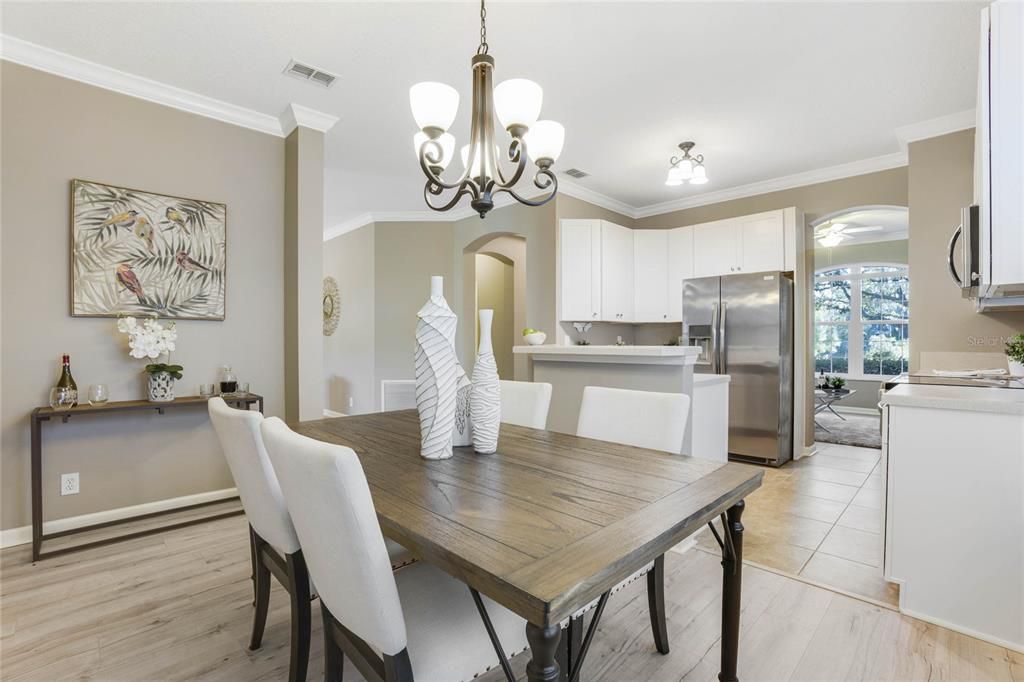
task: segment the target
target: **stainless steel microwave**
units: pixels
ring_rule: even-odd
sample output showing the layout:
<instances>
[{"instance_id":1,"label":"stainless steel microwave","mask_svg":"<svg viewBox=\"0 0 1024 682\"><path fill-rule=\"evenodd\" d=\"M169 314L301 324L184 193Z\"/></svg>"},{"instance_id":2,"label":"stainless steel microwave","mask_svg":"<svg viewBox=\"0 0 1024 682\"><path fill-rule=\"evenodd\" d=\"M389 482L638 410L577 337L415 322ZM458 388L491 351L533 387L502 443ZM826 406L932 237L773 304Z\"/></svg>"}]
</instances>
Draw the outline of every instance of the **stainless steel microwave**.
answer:
<instances>
[{"instance_id":1,"label":"stainless steel microwave","mask_svg":"<svg viewBox=\"0 0 1024 682\"><path fill-rule=\"evenodd\" d=\"M949 242L947 263L950 275L960 289L963 298L977 298L980 279L981 260L980 247L980 211L977 204L961 209L961 223L955 228ZM962 243L960 258L956 258L956 247L958 242Z\"/></svg>"}]
</instances>

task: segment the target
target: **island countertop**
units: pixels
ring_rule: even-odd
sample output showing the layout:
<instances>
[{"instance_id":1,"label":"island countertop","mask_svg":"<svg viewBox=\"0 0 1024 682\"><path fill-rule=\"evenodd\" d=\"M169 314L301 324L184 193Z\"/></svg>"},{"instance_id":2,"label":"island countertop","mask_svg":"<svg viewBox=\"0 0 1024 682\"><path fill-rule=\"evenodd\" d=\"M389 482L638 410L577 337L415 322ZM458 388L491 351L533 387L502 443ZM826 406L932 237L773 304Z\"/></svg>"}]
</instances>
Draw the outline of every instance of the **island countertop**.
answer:
<instances>
[{"instance_id":1,"label":"island countertop","mask_svg":"<svg viewBox=\"0 0 1024 682\"><path fill-rule=\"evenodd\" d=\"M526 345L513 347L513 353L532 356L535 361L585 362L602 363L659 364L691 365L695 363L700 353L700 348L693 346L589 345L564 345L547 344L543 345Z\"/></svg>"}]
</instances>

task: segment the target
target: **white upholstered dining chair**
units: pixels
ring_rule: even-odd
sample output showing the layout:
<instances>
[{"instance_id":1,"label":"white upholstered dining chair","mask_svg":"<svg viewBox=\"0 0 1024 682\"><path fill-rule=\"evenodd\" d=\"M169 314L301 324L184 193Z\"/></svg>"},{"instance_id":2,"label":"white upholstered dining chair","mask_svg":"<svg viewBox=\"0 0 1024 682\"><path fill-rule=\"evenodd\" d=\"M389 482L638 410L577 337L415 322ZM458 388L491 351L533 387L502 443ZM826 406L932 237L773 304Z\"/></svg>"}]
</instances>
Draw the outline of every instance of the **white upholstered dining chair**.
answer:
<instances>
[{"instance_id":1,"label":"white upholstered dining chair","mask_svg":"<svg viewBox=\"0 0 1024 682\"><path fill-rule=\"evenodd\" d=\"M545 429L546 427L552 392L552 387L550 383L501 380L500 385L501 403L500 422L538 429Z\"/></svg>"},{"instance_id":2,"label":"white upholstered dining chair","mask_svg":"<svg viewBox=\"0 0 1024 682\"><path fill-rule=\"evenodd\" d=\"M474 603L474 596L465 585L432 566L421 561L392 572L368 485L356 453L347 447L322 442L293 433L280 419L271 418L262 423L261 431L321 600L325 649L325 681L342 680L343 652L368 679L383 679L388 682L467 680L526 648L525 621L487 598L481 600L504 650L500 660Z\"/></svg>"},{"instance_id":3,"label":"white upholstered dining chair","mask_svg":"<svg viewBox=\"0 0 1024 682\"><path fill-rule=\"evenodd\" d=\"M584 388L576 434L581 437L667 452L678 455L682 452L685 429L689 417L690 397L683 394L651 392L590 386ZM639 577L647 575L648 600L652 629L657 650L663 654L669 653L669 647L664 599L664 554L615 587L613 593ZM578 641L582 634L581 614L577 614L569 621L566 635L571 659L573 650L579 650Z\"/></svg>"},{"instance_id":4,"label":"white upholstered dining chair","mask_svg":"<svg viewBox=\"0 0 1024 682\"><path fill-rule=\"evenodd\" d=\"M265 449L260 431L263 415L258 412L231 408L220 396L208 400L209 415L232 474L249 524L251 557L254 583L255 607L250 646L254 650L260 648L268 614L271 574L278 578L290 595L292 632L289 671L289 681L305 680L309 654L311 587L301 548L274 471ZM392 564L399 565L413 561L412 554L396 543L389 545Z\"/></svg>"}]
</instances>

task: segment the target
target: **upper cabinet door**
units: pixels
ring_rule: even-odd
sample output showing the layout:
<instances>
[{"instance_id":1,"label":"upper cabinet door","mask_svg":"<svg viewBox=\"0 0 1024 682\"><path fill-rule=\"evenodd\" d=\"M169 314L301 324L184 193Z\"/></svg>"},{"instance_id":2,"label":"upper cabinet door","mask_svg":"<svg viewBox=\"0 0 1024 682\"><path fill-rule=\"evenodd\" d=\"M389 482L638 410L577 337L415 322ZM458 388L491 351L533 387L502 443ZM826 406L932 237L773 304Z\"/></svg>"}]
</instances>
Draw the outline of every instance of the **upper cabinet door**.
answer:
<instances>
[{"instance_id":1,"label":"upper cabinet door","mask_svg":"<svg viewBox=\"0 0 1024 682\"><path fill-rule=\"evenodd\" d=\"M782 271L785 267L784 224L783 210L739 218L741 256L737 271L747 273L767 271Z\"/></svg>"},{"instance_id":2,"label":"upper cabinet door","mask_svg":"<svg viewBox=\"0 0 1024 682\"><path fill-rule=\"evenodd\" d=\"M634 258L633 253L634 239L632 230L601 220L601 319L616 322L629 322L633 320L634 296Z\"/></svg>"},{"instance_id":3,"label":"upper cabinet door","mask_svg":"<svg viewBox=\"0 0 1024 682\"><path fill-rule=\"evenodd\" d=\"M668 298L669 230L633 230L634 246L634 322L668 322Z\"/></svg>"},{"instance_id":4,"label":"upper cabinet door","mask_svg":"<svg viewBox=\"0 0 1024 682\"><path fill-rule=\"evenodd\" d=\"M741 241L740 226L736 220L723 220L693 226L693 240L694 258L693 277L704 277L726 275L737 272L740 264L740 245Z\"/></svg>"},{"instance_id":5,"label":"upper cabinet door","mask_svg":"<svg viewBox=\"0 0 1024 682\"><path fill-rule=\"evenodd\" d=\"M598 319L601 311L601 222L597 220L562 220L560 227L560 321L593 321Z\"/></svg>"},{"instance_id":6,"label":"upper cabinet door","mask_svg":"<svg viewBox=\"0 0 1024 682\"><path fill-rule=\"evenodd\" d=\"M694 277L694 227L684 227L674 229L668 231L668 284L667 299L668 303L667 322L682 322L682 281Z\"/></svg>"}]
</instances>

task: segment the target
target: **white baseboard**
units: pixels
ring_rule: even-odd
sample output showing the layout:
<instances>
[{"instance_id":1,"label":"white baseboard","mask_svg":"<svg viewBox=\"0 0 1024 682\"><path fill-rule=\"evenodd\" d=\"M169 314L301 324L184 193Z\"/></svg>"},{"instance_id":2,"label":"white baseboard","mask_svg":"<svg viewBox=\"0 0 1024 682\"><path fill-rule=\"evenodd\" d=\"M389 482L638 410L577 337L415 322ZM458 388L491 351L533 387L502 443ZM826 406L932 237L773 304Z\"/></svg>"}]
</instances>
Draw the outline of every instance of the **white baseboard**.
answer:
<instances>
[{"instance_id":1,"label":"white baseboard","mask_svg":"<svg viewBox=\"0 0 1024 682\"><path fill-rule=\"evenodd\" d=\"M146 514L172 510L193 505L229 499L238 496L237 488L233 488L211 491L151 502L44 522L43 527L44 534L60 532L100 523L119 521ZM0 549L32 542L32 526L24 526L0 531Z\"/></svg>"},{"instance_id":2,"label":"white baseboard","mask_svg":"<svg viewBox=\"0 0 1024 682\"><path fill-rule=\"evenodd\" d=\"M905 615L973 638L1015 651L1019 653L1024 653L1024 643L1009 641L937 618L931 617L900 606L899 611Z\"/></svg>"},{"instance_id":3,"label":"white baseboard","mask_svg":"<svg viewBox=\"0 0 1024 682\"><path fill-rule=\"evenodd\" d=\"M348 416L344 413L331 410L325 408L323 411L323 416L326 418L334 418Z\"/></svg>"},{"instance_id":4,"label":"white baseboard","mask_svg":"<svg viewBox=\"0 0 1024 682\"><path fill-rule=\"evenodd\" d=\"M879 417L881 413L879 409L870 407L843 406L839 405L833 405L833 408L838 412L842 414L865 415Z\"/></svg>"}]
</instances>

